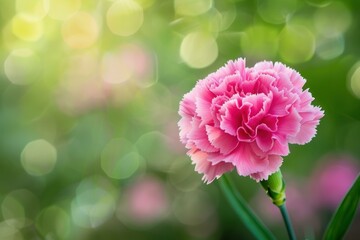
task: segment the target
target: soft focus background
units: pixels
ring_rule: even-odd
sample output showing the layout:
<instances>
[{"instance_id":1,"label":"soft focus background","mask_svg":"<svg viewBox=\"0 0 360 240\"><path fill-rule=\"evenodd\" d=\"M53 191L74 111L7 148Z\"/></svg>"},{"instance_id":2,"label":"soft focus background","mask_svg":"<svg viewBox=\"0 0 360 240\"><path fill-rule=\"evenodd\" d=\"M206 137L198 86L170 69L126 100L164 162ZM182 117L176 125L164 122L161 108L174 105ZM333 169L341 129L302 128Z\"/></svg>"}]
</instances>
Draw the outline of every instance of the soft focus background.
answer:
<instances>
[{"instance_id":1,"label":"soft focus background","mask_svg":"<svg viewBox=\"0 0 360 240\"><path fill-rule=\"evenodd\" d=\"M306 86L316 99L315 104L323 107L326 115L321 121L316 138L306 146L291 146L291 154L286 157L282 169L288 184L288 206L299 238L319 238L336 207L359 171L360 147L360 1L298 0L92 0L1 0L0 8L0 239L253 239L220 193L216 182L210 185L203 184L178 139L178 104L184 94L194 86L195 82L221 66L230 59L246 56L249 67L261 60L281 61L300 72L307 80ZM268 226L282 239L287 236L279 214L258 184L252 180L231 174L239 189ZM346 239L356 239L360 234L360 218L358 213Z\"/></svg>"}]
</instances>

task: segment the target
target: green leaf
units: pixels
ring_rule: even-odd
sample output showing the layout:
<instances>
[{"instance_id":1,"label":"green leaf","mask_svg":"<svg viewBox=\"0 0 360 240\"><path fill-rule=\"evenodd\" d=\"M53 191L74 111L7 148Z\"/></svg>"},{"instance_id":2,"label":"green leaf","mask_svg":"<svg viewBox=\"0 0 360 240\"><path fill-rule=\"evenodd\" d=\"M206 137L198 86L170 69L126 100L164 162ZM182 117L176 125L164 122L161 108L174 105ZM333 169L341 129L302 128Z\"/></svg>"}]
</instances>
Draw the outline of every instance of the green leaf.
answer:
<instances>
[{"instance_id":1,"label":"green leaf","mask_svg":"<svg viewBox=\"0 0 360 240\"><path fill-rule=\"evenodd\" d=\"M325 232L323 239L326 240L333 240L342 239L349 227L357 210L359 204L360 196L360 175L358 175L356 180L346 195L342 202L339 206L336 212L333 216Z\"/></svg>"},{"instance_id":2,"label":"green leaf","mask_svg":"<svg viewBox=\"0 0 360 240\"><path fill-rule=\"evenodd\" d=\"M225 174L218 180L220 185L220 186L226 197L237 214L244 224L255 237L255 238L265 240L270 239L272 240L276 238L273 235L269 230L260 220L250 208L243 198L231 182L229 178Z\"/></svg>"}]
</instances>

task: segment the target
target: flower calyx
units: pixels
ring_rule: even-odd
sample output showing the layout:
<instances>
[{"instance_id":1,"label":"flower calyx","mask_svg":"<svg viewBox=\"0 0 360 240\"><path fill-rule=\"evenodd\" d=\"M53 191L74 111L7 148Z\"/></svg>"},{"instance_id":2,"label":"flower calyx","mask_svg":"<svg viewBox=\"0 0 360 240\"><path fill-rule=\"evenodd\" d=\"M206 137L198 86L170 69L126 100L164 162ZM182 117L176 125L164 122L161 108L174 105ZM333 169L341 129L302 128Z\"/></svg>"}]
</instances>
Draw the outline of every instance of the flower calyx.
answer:
<instances>
[{"instance_id":1,"label":"flower calyx","mask_svg":"<svg viewBox=\"0 0 360 240\"><path fill-rule=\"evenodd\" d=\"M265 190L268 196L272 199L273 203L274 204L279 207L283 205L285 203L286 199L285 189L286 189L284 181L280 170L273 174L268 177L268 180L264 180L260 181L260 182L262 186Z\"/></svg>"}]
</instances>

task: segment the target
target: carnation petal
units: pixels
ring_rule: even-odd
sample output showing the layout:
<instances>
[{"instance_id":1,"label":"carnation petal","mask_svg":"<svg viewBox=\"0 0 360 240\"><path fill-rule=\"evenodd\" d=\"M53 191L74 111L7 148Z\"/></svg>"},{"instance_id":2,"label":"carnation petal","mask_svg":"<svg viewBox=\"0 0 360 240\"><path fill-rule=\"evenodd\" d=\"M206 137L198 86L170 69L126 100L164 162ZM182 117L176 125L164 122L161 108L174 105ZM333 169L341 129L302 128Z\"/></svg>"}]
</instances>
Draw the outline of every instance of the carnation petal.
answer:
<instances>
[{"instance_id":1,"label":"carnation petal","mask_svg":"<svg viewBox=\"0 0 360 240\"><path fill-rule=\"evenodd\" d=\"M236 148L239 143L236 137L233 136L226 133L222 130L218 128L207 125L206 127L206 131L210 142L215 148L219 149L221 154L228 154Z\"/></svg>"},{"instance_id":2,"label":"carnation petal","mask_svg":"<svg viewBox=\"0 0 360 240\"><path fill-rule=\"evenodd\" d=\"M198 94L196 98L195 99L196 110L195 110L197 114L201 119L202 121L201 125L203 125L207 124L212 121L213 117L210 110L212 102L213 97L214 99L214 94L208 90L206 86L201 86L201 89L198 90Z\"/></svg>"},{"instance_id":3,"label":"carnation petal","mask_svg":"<svg viewBox=\"0 0 360 240\"><path fill-rule=\"evenodd\" d=\"M319 123L319 121L317 120L315 121L310 121L303 124L301 126L299 133L294 138L290 138L289 141L291 143L301 144L302 145L308 143L316 134L316 127Z\"/></svg>"},{"instance_id":4,"label":"carnation petal","mask_svg":"<svg viewBox=\"0 0 360 240\"><path fill-rule=\"evenodd\" d=\"M195 97L194 92L193 90L186 94L185 94L183 98L180 103L179 113L182 117L186 116L190 116L191 117L195 115L195 108L196 110L195 101Z\"/></svg>"},{"instance_id":5,"label":"carnation petal","mask_svg":"<svg viewBox=\"0 0 360 240\"><path fill-rule=\"evenodd\" d=\"M229 100L230 99L226 96L216 96L212 101L212 102L211 106L210 111L213 117L214 123L215 126L219 126L220 124L221 119L220 112L219 112L222 106L225 102Z\"/></svg>"},{"instance_id":6,"label":"carnation petal","mask_svg":"<svg viewBox=\"0 0 360 240\"><path fill-rule=\"evenodd\" d=\"M267 167L268 163L263 159L266 159L266 156L259 156L252 151L251 143L243 143L238 145L238 146L233 152L228 155L223 157L223 161L226 162L232 163L236 168L239 175L243 176L247 176L253 173L262 171Z\"/></svg>"},{"instance_id":7,"label":"carnation petal","mask_svg":"<svg viewBox=\"0 0 360 240\"><path fill-rule=\"evenodd\" d=\"M208 154L205 153L197 149L193 149L188 152L188 155L191 157L192 161L195 165L195 171L196 171L201 174L204 174L202 179L208 184L212 182L215 178L219 178L220 176L226 172L230 171L234 168L232 164L222 162L214 165L210 162L207 160Z\"/></svg>"},{"instance_id":8,"label":"carnation petal","mask_svg":"<svg viewBox=\"0 0 360 240\"><path fill-rule=\"evenodd\" d=\"M276 80L276 76L275 78L274 76L269 74L262 73L258 75L256 87L254 88L253 93L263 93L267 94L271 93L271 89L273 85Z\"/></svg>"},{"instance_id":9,"label":"carnation petal","mask_svg":"<svg viewBox=\"0 0 360 240\"><path fill-rule=\"evenodd\" d=\"M248 120L245 124L254 130L261 122L265 122L262 120L270 120L271 116L267 117L267 112L269 111L271 104L271 98L263 94L258 94L257 97L257 103L251 106L250 111L251 112ZM271 126L272 128L276 127L272 125ZM273 122L269 122L270 124Z\"/></svg>"},{"instance_id":10,"label":"carnation petal","mask_svg":"<svg viewBox=\"0 0 360 240\"><path fill-rule=\"evenodd\" d=\"M273 145L270 151L268 151L268 154L275 155L286 156L288 155L290 151L289 148L288 143L284 143L284 144L279 141L279 140L274 138Z\"/></svg>"},{"instance_id":11,"label":"carnation petal","mask_svg":"<svg viewBox=\"0 0 360 240\"><path fill-rule=\"evenodd\" d=\"M312 107L311 103L314 99L311 94L308 90L307 88L306 90L299 94L300 103L300 107L301 111L303 111L307 109L307 108L311 108Z\"/></svg>"},{"instance_id":12,"label":"carnation petal","mask_svg":"<svg viewBox=\"0 0 360 240\"><path fill-rule=\"evenodd\" d=\"M220 128L230 135L236 136L237 128L241 125L243 116L242 115L243 113L238 105L238 100L236 99L232 99L224 103L224 104L220 110L222 114L220 125Z\"/></svg>"},{"instance_id":13,"label":"carnation petal","mask_svg":"<svg viewBox=\"0 0 360 240\"><path fill-rule=\"evenodd\" d=\"M288 115L280 118L278 120L278 133L281 134L288 136L293 136L297 135L300 130L300 126L301 126L300 122L302 118L301 117L296 110L292 109Z\"/></svg>"},{"instance_id":14,"label":"carnation petal","mask_svg":"<svg viewBox=\"0 0 360 240\"><path fill-rule=\"evenodd\" d=\"M252 135L248 133L244 127L239 127L237 131L237 139L241 142L252 142L253 140L251 136Z\"/></svg>"},{"instance_id":15,"label":"carnation petal","mask_svg":"<svg viewBox=\"0 0 360 240\"><path fill-rule=\"evenodd\" d=\"M200 126L201 122L201 120L197 118L193 118L192 122L192 126L191 130L188 135L188 138L192 140L197 147L201 150L207 152L214 152L218 151L217 149L212 146L208 139L208 137L206 131L205 126Z\"/></svg>"},{"instance_id":16,"label":"carnation petal","mask_svg":"<svg viewBox=\"0 0 360 240\"><path fill-rule=\"evenodd\" d=\"M270 115L266 115L268 116L264 116L262 120L262 123L265 124L269 131L274 132L276 132L278 129L278 118Z\"/></svg>"},{"instance_id":17,"label":"carnation petal","mask_svg":"<svg viewBox=\"0 0 360 240\"><path fill-rule=\"evenodd\" d=\"M263 180L267 180L270 175L278 171L281 165L283 160L282 157L281 157L277 155L269 155L267 159L268 165L266 169L264 169L264 171L253 173L250 175L251 177L252 178L258 182Z\"/></svg>"},{"instance_id":18,"label":"carnation petal","mask_svg":"<svg viewBox=\"0 0 360 240\"><path fill-rule=\"evenodd\" d=\"M300 89L304 86L305 82L306 82L304 78L302 78L300 74L297 71L293 70L292 69L290 79L295 88Z\"/></svg>"},{"instance_id":19,"label":"carnation petal","mask_svg":"<svg viewBox=\"0 0 360 240\"><path fill-rule=\"evenodd\" d=\"M273 97L271 106L268 112L270 115L277 116L284 116L288 114L289 113L288 109L291 107L292 103L286 95L285 97L285 93L284 91L278 92L275 88L273 92Z\"/></svg>"},{"instance_id":20,"label":"carnation petal","mask_svg":"<svg viewBox=\"0 0 360 240\"><path fill-rule=\"evenodd\" d=\"M273 147L274 141L272 137L272 133L268 131L260 130L257 131L257 133L256 142L259 147L263 152L267 152Z\"/></svg>"},{"instance_id":21,"label":"carnation petal","mask_svg":"<svg viewBox=\"0 0 360 240\"><path fill-rule=\"evenodd\" d=\"M323 117L324 116L324 112L318 107L313 107L314 106L311 107L312 111L308 112L304 112L300 113L302 117L302 120L300 129L297 135L293 137L292 136L289 140L290 143L302 144L305 144L309 142L316 134L316 128L319 123L319 119Z\"/></svg>"},{"instance_id":22,"label":"carnation petal","mask_svg":"<svg viewBox=\"0 0 360 240\"><path fill-rule=\"evenodd\" d=\"M265 94L261 93L262 94L251 95L244 97L242 102L243 104L244 105L249 104L251 113L250 115L252 116L256 116L263 108L264 104L267 100L268 103L268 98Z\"/></svg>"},{"instance_id":23,"label":"carnation petal","mask_svg":"<svg viewBox=\"0 0 360 240\"><path fill-rule=\"evenodd\" d=\"M225 173L233 170L234 166L230 163L226 163L222 162L221 163L214 165L209 166L208 170L204 175L202 179L205 183L210 184L214 179L218 179L220 177Z\"/></svg>"},{"instance_id":24,"label":"carnation petal","mask_svg":"<svg viewBox=\"0 0 360 240\"><path fill-rule=\"evenodd\" d=\"M257 71L261 71L265 70L272 69L274 65L272 62L268 61L262 61L257 63L256 63L253 68L253 69Z\"/></svg>"},{"instance_id":25,"label":"carnation petal","mask_svg":"<svg viewBox=\"0 0 360 240\"><path fill-rule=\"evenodd\" d=\"M179 133L180 139L182 143L186 144L187 138L188 140L187 135L191 130L191 121L189 117L184 117L179 120L178 124L180 132Z\"/></svg>"}]
</instances>

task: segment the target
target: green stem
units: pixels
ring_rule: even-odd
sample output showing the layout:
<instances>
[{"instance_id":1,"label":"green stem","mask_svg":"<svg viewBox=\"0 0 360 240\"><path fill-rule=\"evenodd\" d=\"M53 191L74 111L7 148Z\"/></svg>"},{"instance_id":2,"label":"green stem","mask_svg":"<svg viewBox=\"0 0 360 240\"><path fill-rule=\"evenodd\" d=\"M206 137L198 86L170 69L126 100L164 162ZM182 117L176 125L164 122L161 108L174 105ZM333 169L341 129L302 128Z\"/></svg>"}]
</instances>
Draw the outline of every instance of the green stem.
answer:
<instances>
[{"instance_id":1,"label":"green stem","mask_svg":"<svg viewBox=\"0 0 360 240\"><path fill-rule=\"evenodd\" d=\"M289 237L290 240L296 240L296 237L291 223L285 203L280 206L279 207L280 210L284 221L286 226L286 227Z\"/></svg>"},{"instance_id":2,"label":"green stem","mask_svg":"<svg viewBox=\"0 0 360 240\"><path fill-rule=\"evenodd\" d=\"M219 180L219 184L227 199L237 214L244 224L257 239L272 240L276 238L272 234L249 207L238 191L236 189L229 178L224 174Z\"/></svg>"}]
</instances>

